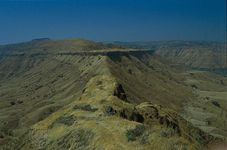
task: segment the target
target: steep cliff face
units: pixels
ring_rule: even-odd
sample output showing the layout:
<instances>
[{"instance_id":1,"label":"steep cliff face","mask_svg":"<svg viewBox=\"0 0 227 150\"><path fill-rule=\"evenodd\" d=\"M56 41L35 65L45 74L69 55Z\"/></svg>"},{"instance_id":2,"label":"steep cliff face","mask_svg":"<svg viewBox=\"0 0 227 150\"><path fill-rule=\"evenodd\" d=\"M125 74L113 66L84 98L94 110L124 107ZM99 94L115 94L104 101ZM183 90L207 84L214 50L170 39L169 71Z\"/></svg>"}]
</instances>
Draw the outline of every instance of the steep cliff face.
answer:
<instances>
[{"instance_id":1,"label":"steep cliff face","mask_svg":"<svg viewBox=\"0 0 227 150\"><path fill-rule=\"evenodd\" d=\"M77 52L66 51L59 53L48 53L26 52L22 55L15 52L1 55L0 60L0 121L0 149L26 149L114 149L190 149L199 149L206 148L212 144L224 140L226 137L224 130L226 126L225 122L226 116L214 122L215 115L218 115L219 109L225 112L225 101L221 99L214 103L211 95L208 100L202 97L207 89L223 92L227 91L227 82L226 78L208 73L200 72L194 72L186 73L171 69L168 65L163 63L160 58L154 55L153 51L127 50L128 49L112 50L88 51L75 51ZM198 116L201 117L207 113L212 114L208 120L202 120L204 122L208 121L213 123L207 124L196 124L196 119L199 120ZM193 113L196 107L202 110L199 112ZM204 105L208 105L206 109L202 109ZM216 130L206 130L211 127ZM222 122L224 126L219 126Z\"/></svg>"}]
</instances>

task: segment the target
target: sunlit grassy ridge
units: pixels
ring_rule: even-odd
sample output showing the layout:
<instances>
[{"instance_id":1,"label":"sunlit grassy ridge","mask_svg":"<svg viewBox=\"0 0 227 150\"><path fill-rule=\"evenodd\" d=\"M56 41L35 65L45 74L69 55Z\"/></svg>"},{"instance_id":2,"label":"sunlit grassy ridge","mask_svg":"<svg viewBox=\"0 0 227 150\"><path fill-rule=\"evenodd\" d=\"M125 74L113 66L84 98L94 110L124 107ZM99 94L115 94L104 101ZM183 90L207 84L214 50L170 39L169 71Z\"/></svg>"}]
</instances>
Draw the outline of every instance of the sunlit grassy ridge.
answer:
<instances>
[{"instance_id":1,"label":"sunlit grassy ridge","mask_svg":"<svg viewBox=\"0 0 227 150\"><path fill-rule=\"evenodd\" d=\"M226 99L227 81L226 77L203 71L190 70L186 72L181 70L177 70L169 66L168 62L155 55L153 51L133 50L126 48L119 50L118 46L112 47L108 46L103 49L95 49L90 46L96 46L100 44L85 40L75 39L56 41L45 39L39 39L26 43L4 46L4 54L0 55L0 132L0 149L20 149L24 150L33 149L111 149L183 149L205 149L214 143L226 140ZM71 52L64 48L73 46L69 50L76 49ZM78 48L90 47L89 52L85 49Z\"/></svg>"},{"instance_id":2,"label":"sunlit grassy ridge","mask_svg":"<svg viewBox=\"0 0 227 150\"><path fill-rule=\"evenodd\" d=\"M210 142L215 141L211 136L207 135L194 127L174 112L169 109L162 108L161 106L150 103L142 103L139 105L130 104L119 98L113 95L118 86L118 84L114 77L110 75L99 75L90 79L85 87L81 96L68 105L41 121L32 126L30 130L20 142L19 147L22 149L35 149L39 148L44 149L94 149L98 148L111 150L120 149L155 149L157 148L161 150L170 149L200 149Z\"/></svg>"},{"instance_id":3,"label":"sunlit grassy ridge","mask_svg":"<svg viewBox=\"0 0 227 150\"><path fill-rule=\"evenodd\" d=\"M81 39L73 39L55 40L45 39L47 38L43 39L36 39L29 42L22 43L9 45L1 46L0 49L0 54L21 54L28 53L26 54L33 53L51 53L70 52L88 51L93 50L102 50L121 49L125 49L124 47L112 44L108 44L98 43L93 41Z\"/></svg>"}]
</instances>

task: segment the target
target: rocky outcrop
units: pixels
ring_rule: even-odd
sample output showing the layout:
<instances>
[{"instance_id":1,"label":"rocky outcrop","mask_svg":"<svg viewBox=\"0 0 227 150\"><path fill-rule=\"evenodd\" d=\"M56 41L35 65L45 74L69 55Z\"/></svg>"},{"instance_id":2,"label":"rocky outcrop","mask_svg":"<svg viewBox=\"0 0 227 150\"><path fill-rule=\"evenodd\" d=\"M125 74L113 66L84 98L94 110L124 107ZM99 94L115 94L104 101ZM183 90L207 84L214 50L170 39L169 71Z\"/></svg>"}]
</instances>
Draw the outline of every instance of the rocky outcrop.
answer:
<instances>
[{"instance_id":1,"label":"rocky outcrop","mask_svg":"<svg viewBox=\"0 0 227 150\"><path fill-rule=\"evenodd\" d=\"M214 141L219 139L216 139L210 135L204 132L197 128L193 127L193 125L184 119L179 115L177 113L170 109L164 108L162 106L153 104L150 102L145 102L138 105L134 105L131 107L123 107L125 106L129 106L124 104L121 108L114 106L109 106L105 108L107 114L111 115L115 115L128 120L133 121L144 124L145 125L151 128L153 128L153 126L159 126L165 129L162 133L161 132L162 136L169 136L167 137L178 136L184 138L192 142L194 142L198 144L198 145L205 146ZM121 87L117 89L123 89L122 85ZM121 98L117 96L120 100L122 100ZM129 103L124 101L123 101L125 103ZM128 104L131 105L133 104Z\"/></svg>"}]
</instances>

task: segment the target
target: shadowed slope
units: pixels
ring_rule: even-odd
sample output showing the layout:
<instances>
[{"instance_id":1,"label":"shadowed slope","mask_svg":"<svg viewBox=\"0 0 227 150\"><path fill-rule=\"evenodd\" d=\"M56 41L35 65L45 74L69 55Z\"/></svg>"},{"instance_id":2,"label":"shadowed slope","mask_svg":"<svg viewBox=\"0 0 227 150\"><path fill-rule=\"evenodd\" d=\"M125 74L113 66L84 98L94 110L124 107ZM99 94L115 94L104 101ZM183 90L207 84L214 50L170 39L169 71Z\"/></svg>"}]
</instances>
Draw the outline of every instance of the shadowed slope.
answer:
<instances>
[{"instance_id":1,"label":"shadowed slope","mask_svg":"<svg viewBox=\"0 0 227 150\"><path fill-rule=\"evenodd\" d=\"M142 102L148 101L168 107L176 110L180 110L184 102L192 100L195 96L191 93L191 89L182 83L184 77L178 74L173 72L168 66L160 62L156 56L153 56L147 52L148 53L142 53L142 55L133 55L135 54L127 55L120 55L110 56L109 62L109 66L112 73L117 79L124 87L126 91L128 98L130 102L138 104Z\"/></svg>"}]
</instances>

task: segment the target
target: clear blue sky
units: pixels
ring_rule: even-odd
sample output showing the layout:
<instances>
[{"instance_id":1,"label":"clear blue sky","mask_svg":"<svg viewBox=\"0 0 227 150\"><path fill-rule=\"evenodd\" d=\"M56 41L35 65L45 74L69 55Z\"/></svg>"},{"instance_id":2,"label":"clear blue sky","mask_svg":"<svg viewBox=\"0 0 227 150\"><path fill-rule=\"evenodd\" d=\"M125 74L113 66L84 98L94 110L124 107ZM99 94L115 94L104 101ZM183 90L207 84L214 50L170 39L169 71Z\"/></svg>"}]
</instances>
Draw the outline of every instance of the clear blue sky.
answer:
<instances>
[{"instance_id":1,"label":"clear blue sky","mask_svg":"<svg viewBox=\"0 0 227 150\"><path fill-rule=\"evenodd\" d=\"M0 0L0 44L11 43L30 40L34 38L45 37L49 37L55 39L70 38L77 37L101 41L112 41L116 40L121 41L141 41L164 40L201 40L224 41L226 34L226 0Z\"/></svg>"}]
</instances>

